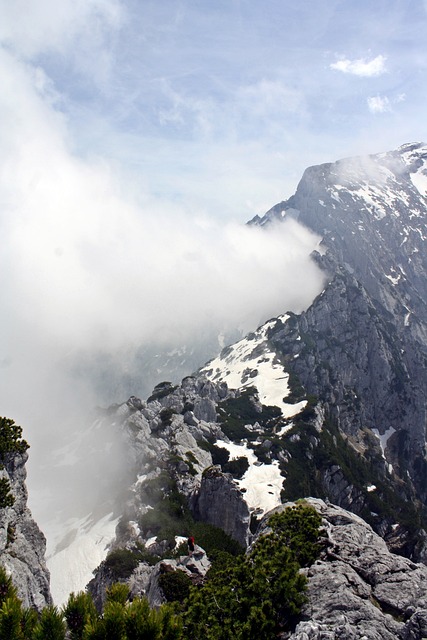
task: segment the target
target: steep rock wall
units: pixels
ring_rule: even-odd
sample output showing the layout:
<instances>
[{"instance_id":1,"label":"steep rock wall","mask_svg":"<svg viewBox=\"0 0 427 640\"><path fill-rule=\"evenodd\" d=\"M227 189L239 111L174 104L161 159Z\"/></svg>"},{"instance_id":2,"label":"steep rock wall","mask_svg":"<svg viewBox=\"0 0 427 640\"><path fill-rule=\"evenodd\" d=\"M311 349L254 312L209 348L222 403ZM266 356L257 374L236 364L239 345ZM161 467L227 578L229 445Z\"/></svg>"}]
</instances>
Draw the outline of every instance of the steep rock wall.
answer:
<instances>
[{"instance_id":1,"label":"steep rock wall","mask_svg":"<svg viewBox=\"0 0 427 640\"><path fill-rule=\"evenodd\" d=\"M49 586L49 574L45 561L46 539L33 519L27 504L26 471L25 464L28 458L28 453L6 454L3 463L3 468L0 472L0 476L9 481L14 502L12 506L0 509L0 563L11 576L24 607L35 607L38 611L51 602Z\"/></svg>"}]
</instances>

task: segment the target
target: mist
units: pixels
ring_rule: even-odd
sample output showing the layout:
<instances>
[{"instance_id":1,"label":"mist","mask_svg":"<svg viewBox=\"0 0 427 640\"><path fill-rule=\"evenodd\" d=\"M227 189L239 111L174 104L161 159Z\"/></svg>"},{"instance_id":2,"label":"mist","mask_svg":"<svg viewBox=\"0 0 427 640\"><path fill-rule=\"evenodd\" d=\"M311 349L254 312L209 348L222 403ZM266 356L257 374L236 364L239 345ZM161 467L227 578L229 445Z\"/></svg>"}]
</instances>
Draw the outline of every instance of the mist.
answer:
<instances>
[{"instance_id":1,"label":"mist","mask_svg":"<svg viewBox=\"0 0 427 640\"><path fill-rule=\"evenodd\" d=\"M320 240L293 220L265 230L247 226L152 194L142 182L133 184L123 170L107 158L78 155L59 99L41 70L18 62L7 50L0 50L0 69L4 90L0 99L1 132L0 149L0 228L3 247L0 258L0 278L3 304L0 343L0 411L20 424L31 447L29 465L30 504L41 524L57 508L73 508L90 495L99 502L99 489L89 492L95 478L109 477L109 487L124 470L126 455L116 453L113 464L104 446L107 441L119 451L119 440L112 433L100 435L92 429L94 407L125 401L131 393L137 393L141 380L156 383L155 371L145 375L142 362L133 356L145 349L169 351L193 344L207 344L206 355L214 356L225 336L254 330L261 321L290 309L298 312L307 306L322 288L322 276L309 256ZM90 479L77 464L79 445L92 453ZM190 359L187 366L204 364ZM148 390L143 384L139 396Z\"/></svg>"}]
</instances>

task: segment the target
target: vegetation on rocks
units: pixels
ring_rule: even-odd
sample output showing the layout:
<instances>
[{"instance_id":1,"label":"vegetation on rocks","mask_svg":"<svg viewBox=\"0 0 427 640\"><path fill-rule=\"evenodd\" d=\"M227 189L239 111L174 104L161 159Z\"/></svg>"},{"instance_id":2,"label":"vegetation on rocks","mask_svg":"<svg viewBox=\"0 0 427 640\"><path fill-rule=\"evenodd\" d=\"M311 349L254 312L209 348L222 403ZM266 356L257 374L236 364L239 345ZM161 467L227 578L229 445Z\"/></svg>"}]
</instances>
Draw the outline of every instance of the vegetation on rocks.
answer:
<instances>
[{"instance_id":1,"label":"vegetation on rocks","mask_svg":"<svg viewBox=\"0 0 427 640\"><path fill-rule=\"evenodd\" d=\"M29 447L28 443L22 438L22 428L15 424L14 420L4 417L0 417L0 470L4 469L4 463L8 455L15 454L23 454ZM0 480L0 509L13 506L14 502L14 498L11 492L11 488L10 481L3 476Z\"/></svg>"},{"instance_id":2,"label":"vegetation on rocks","mask_svg":"<svg viewBox=\"0 0 427 640\"><path fill-rule=\"evenodd\" d=\"M191 640L204 637L208 640L249 640L253 638L273 639L282 631L292 627L306 598L305 593L306 577L299 571L300 567L314 561L318 550L317 540L320 517L312 507L301 504L273 515L269 522L271 532L260 537L249 554L234 557L223 552L218 555L218 562L210 571L204 587L194 587L183 573L178 571L168 575L164 585L168 598L177 602L163 605L158 609L151 609L145 598L135 598L130 603L127 584L115 584L108 590L106 603L102 614L97 612L90 595L86 593L72 594L63 610L49 605L38 615L35 611L23 609L11 579L0 566L0 637L10 640L149 640Z\"/></svg>"},{"instance_id":3,"label":"vegetation on rocks","mask_svg":"<svg viewBox=\"0 0 427 640\"><path fill-rule=\"evenodd\" d=\"M225 562L220 570L215 570L201 590L191 590L184 615L184 625L187 637L203 637L209 640L260 638L267 640L276 638L278 633L293 626L305 600L306 577L299 571L302 564L307 564L315 560L318 553L317 539L321 518L313 508L302 504L285 510L270 517L271 534L260 537L249 554Z\"/></svg>"},{"instance_id":4,"label":"vegetation on rocks","mask_svg":"<svg viewBox=\"0 0 427 640\"><path fill-rule=\"evenodd\" d=\"M175 537L193 535L197 541L206 551L208 555L219 550L226 550L233 554L242 553L243 550L238 543L225 533L222 529L206 523L194 520L185 497L179 492L175 480L165 471L156 478L145 483L143 489L145 502L152 507L140 518L138 524L145 537L157 536L157 540L166 540L170 551L175 547Z\"/></svg>"},{"instance_id":5,"label":"vegetation on rocks","mask_svg":"<svg viewBox=\"0 0 427 640\"><path fill-rule=\"evenodd\" d=\"M11 418L0 417L0 460L4 461L6 455L12 453L24 453L29 447L28 443L22 438L22 428L15 424L14 420L10 419Z\"/></svg>"},{"instance_id":6,"label":"vegetation on rocks","mask_svg":"<svg viewBox=\"0 0 427 640\"><path fill-rule=\"evenodd\" d=\"M229 439L239 441L243 439L255 440L259 434L257 431L251 431L244 425L258 423L264 430L272 427L281 418L281 410L277 407L260 405L257 400L258 394L256 387L248 387L242 391L238 396L226 400L219 405L219 419L222 430Z\"/></svg>"}]
</instances>

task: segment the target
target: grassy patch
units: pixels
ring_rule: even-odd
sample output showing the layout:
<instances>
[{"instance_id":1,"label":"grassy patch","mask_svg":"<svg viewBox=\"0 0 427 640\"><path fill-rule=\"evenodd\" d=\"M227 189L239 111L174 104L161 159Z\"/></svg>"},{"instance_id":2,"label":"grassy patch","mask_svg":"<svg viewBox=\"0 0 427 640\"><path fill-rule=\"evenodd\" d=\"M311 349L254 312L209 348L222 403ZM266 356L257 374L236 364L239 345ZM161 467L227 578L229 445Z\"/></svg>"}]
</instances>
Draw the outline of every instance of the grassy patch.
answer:
<instances>
[{"instance_id":1,"label":"grassy patch","mask_svg":"<svg viewBox=\"0 0 427 640\"><path fill-rule=\"evenodd\" d=\"M247 429L246 425L258 423L263 429L272 429L281 418L281 412L278 407L261 405L261 411L258 402L257 404L258 393L255 387L248 387L241 392L237 397L228 399L219 405L219 420L221 428L228 438L234 441L240 441L244 439L251 440L255 440L260 432Z\"/></svg>"}]
</instances>

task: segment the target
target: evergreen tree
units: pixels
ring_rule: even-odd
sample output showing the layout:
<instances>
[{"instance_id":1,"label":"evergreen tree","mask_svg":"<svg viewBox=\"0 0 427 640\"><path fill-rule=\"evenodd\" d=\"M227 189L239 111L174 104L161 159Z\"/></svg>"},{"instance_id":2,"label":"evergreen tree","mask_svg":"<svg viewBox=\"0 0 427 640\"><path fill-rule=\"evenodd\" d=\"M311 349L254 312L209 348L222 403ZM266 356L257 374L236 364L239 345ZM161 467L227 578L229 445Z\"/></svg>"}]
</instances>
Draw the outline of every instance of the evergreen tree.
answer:
<instances>
[{"instance_id":1,"label":"evergreen tree","mask_svg":"<svg viewBox=\"0 0 427 640\"><path fill-rule=\"evenodd\" d=\"M11 492L11 486L9 480L6 478L0 478L0 508L10 507L14 505L15 500L13 495Z\"/></svg>"},{"instance_id":2,"label":"evergreen tree","mask_svg":"<svg viewBox=\"0 0 427 640\"><path fill-rule=\"evenodd\" d=\"M0 459L3 459L7 453L24 453L29 447L28 443L22 439L22 428L15 424L14 420L0 416Z\"/></svg>"},{"instance_id":3,"label":"evergreen tree","mask_svg":"<svg viewBox=\"0 0 427 640\"><path fill-rule=\"evenodd\" d=\"M270 518L271 533L259 538L251 553L227 563L224 558L221 567L208 574L208 580L202 589L191 589L184 615L185 638L203 638L207 640L245 640L252 638L275 639L279 633L292 627L305 601L306 577L300 573L300 567L313 561L318 553L317 538L321 519L312 507L303 505L288 509Z\"/></svg>"},{"instance_id":4,"label":"evergreen tree","mask_svg":"<svg viewBox=\"0 0 427 640\"><path fill-rule=\"evenodd\" d=\"M163 640L161 633L161 627L158 618L158 614L156 610L151 609L148 602L145 598L141 599L137 598L132 603L127 611L125 626L128 640Z\"/></svg>"},{"instance_id":5,"label":"evergreen tree","mask_svg":"<svg viewBox=\"0 0 427 640\"><path fill-rule=\"evenodd\" d=\"M17 594L16 589L13 584L11 577L7 575L6 571L4 567L0 566L0 607L4 603L7 598L13 598L13 597L17 598Z\"/></svg>"},{"instance_id":6,"label":"evergreen tree","mask_svg":"<svg viewBox=\"0 0 427 640\"><path fill-rule=\"evenodd\" d=\"M63 614L60 612L56 606L49 605L44 608L40 616L40 619L33 632L33 640L65 640L66 626Z\"/></svg>"},{"instance_id":7,"label":"evergreen tree","mask_svg":"<svg viewBox=\"0 0 427 640\"><path fill-rule=\"evenodd\" d=\"M72 593L69 597L68 601L64 609L64 614L70 634L71 640L81 640L83 637L84 626L91 621L96 621L98 616L92 597L88 594L83 592L76 594Z\"/></svg>"},{"instance_id":8,"label":"evergreen tree","mask_svg":"<svg viewBox=\"0 0 427 640\"><path fill-rule=\"evenodd\" d=\"M25 637L22 631L21 627L22 609L20 600L16 596L12 596L5 599L0 609L0 638L11 640L25 640Z\"/></svg>"}]
</instances>

